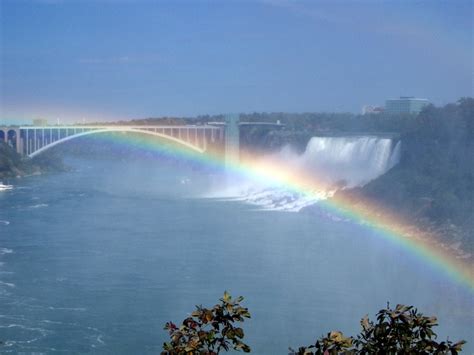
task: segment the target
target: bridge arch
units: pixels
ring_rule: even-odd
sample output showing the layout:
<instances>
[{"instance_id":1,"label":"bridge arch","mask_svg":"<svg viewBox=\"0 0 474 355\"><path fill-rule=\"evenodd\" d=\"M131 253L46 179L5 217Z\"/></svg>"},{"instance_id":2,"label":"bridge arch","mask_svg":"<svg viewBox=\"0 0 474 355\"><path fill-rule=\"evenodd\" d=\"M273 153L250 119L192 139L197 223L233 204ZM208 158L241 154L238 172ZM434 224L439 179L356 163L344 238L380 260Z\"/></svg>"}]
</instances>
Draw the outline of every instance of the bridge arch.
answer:
<instances>
[{"instance_id":1,"label":"bridge arch","mask_svg":"<svg viewBox=\"0 0 474 355\"><path fill-rule=\"evenodd\" d=\"M0 141L6 141L6 132L4 130L0 129Z\"/></svg>"},{"instance_id":2,"label":"bridge arch","mask_svg":"<svg viewBox=\"0 0 474 355\"><path fill-rule=\"evenodd\" d=\"M78 133L62 138L46 145L28 155L31 159L32 158L46 151L55 146L76 138L77 138L93 134L106 133L116 132L137 133L158 137L178 144L196 152L201 154L205 152L205 150L197 146L185 141L175 137L158 132L148 130L144 129L139 129L123 127L118 127L114 128L107 128L91 129L91 130Z\"/></svg>"},{"instance_id":3,"label":"bridge arch","mask_svg":"<svg viewBox=\"0 0 474 355\"><path fill-rule=\"evenodd\" d=\"M17 129L10 129L6 131L6 142L12 147L16 150L17 150L17 146L19 141L19 130Z\"/></svg>"}]
</instances>

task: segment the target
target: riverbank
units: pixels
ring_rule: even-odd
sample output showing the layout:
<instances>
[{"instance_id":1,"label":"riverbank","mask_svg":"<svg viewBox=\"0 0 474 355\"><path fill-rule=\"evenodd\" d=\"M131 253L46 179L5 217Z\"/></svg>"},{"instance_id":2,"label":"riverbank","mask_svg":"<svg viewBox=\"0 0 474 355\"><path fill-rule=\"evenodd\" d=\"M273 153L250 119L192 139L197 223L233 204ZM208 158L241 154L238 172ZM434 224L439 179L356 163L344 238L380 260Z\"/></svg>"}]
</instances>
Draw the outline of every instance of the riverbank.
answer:
<instances>
[{"instance_id":1,"label":"riverbank","mask_svg":"<svg viewBox=\"0 0 474 355\"><path fill-rule=\"evenodd\" d=\"M33 175L37 175L50 172L54 172L67 171L68 169L64 164L60 156L50 152L31 159L20 156L14 149L4 142L0 142L0 181L7 179L18 178Z\"/></svg>"},{"instance_id":2,"label":"riverbank","mask_svg":"<svg viewBox=\"0 0 474 355\"><path fill-rule=\"evenodd\" d=\"M426 211L428 199L421 199L419 202L419 209L416 208L410 209L400 204L386 203L383 198L368 197L371 186L365 187L338 191L332 198L337 201L343 201L345 205L351 209L364 211L364 215L374 216L376 220L383 221L391 221L396 227L396 233L408 238L420 239L425 243L433 245L436 249L443 250L457 259L463 260L470 264L474 265L474 256L472 252L472 230L467 226L460 224L456 224L449 220L435 220L424 215ZM374 183L380 183L377 178ZM385 179L382 176L378 179Z\"/></svg>"},{"instance_id":3,"label":"riverbank","mask_svg":"<svg viewBox=\"0 0 474 355\"><path fill-rule=\"evenodd\" d=\"M362 207L382 219L389 219L393 216L397 216L403 223L404 234L408 236L424 235L432 237L431 243L447 251L459 259L465 259L474 264L473 250L474 224L472 193L467 189L464 194L456 196L451 189L442 186L443 184L437 176L420 175L418 171L408 166L402 161L398 166L362 187L338 191L333 198L343 200L355 209ZM424 187L432 187L428 191L419 189L416 185L429 179L433 179ZM450 207L449 204L454 202L455 206ZM463 185L453 185L458 188Z\"/></svg>"}]
</instances>

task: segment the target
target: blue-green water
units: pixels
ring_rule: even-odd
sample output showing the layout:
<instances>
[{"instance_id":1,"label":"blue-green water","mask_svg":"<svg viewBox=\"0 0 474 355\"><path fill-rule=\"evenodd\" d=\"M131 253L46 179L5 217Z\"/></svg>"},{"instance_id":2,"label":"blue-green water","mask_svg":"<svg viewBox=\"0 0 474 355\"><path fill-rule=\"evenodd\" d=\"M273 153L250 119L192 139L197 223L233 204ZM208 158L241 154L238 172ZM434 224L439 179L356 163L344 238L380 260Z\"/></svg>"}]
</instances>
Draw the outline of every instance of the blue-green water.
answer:
<instances>
[{"instance_id":1,"label":"blue-green water","mask_svg":"<svg viewBox=\"0 0 474 355\"><path fill-rule=\"evenodd\" d=\"M0 193L0 338L5 342L0 351L16 353L124 353L137 354L158 353L168 336L162 329L165 322L183 320L196 304L213 305L225 290L246 297L244 303L250 310L253 318L244 324L246 339L256 354L286 354L288 346L308 344L327 331L337 328L351 335L358 330L360 318L386 306L386 301L416 305L424 314L437 314L441 326L437 329L442 338L474 340L473 295L463 287L450 281L444 274L395 245L388 243L364 226L319 214L261 211L242 202L208 199L199 197L211 190L216 178L184 167L156 161L101 161L71 160L77 170L65 173L32 177L11 181L16 188ZM467 344L466 353L473 353L474 346Z\"/></svg>"}]
</instances>

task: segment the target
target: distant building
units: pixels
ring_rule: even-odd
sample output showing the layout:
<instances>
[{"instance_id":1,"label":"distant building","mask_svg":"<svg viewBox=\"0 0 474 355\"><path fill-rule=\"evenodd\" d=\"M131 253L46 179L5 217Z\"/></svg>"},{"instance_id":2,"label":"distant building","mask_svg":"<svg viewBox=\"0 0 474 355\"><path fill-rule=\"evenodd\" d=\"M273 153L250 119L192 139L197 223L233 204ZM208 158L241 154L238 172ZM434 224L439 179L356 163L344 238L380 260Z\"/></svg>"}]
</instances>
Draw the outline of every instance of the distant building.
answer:
<instances>
[{"instance_id":1,"label":"distant building","mask_svg":"<svg viewBox=\"0 0 474 355\"><path fill-rule=\"evenodd\" d=\"M48 124L48 120L46 119L33 119L33 126L47 126Z\"/></svg>"},{"instance_id":2,"label":"distant building","mask_svg":"<svg viewBox=\"0 0 474 355\"><path fill-rule=\"evenodd\" d=\"M429 101L426 99L417 98L410 96L402 96L397 99L392 99L386 100L385 108L385 112L392 114L418 114L423 108L429 104Z\"/></svg>"},{"instance_id":3,"label":"distant building","mask_svg":"<svg viewBox=\"0 0 474 355\"><path fill-rule=\"evenodd\" d=\"M384 112L384 108L380 106L366 105L362 107L362 113L363 115L370 114L378 114Z\"/></svg>"}]
</instances>

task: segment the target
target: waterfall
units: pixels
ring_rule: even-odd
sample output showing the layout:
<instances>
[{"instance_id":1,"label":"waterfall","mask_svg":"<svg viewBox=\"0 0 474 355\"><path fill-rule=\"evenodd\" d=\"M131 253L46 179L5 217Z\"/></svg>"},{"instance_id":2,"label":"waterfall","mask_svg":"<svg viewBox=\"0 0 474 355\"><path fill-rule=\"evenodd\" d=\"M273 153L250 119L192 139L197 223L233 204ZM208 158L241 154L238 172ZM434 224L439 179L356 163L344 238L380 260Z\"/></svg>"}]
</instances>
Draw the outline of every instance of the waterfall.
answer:
<instances>
[{"instance_id":1,"label":"waterfall","mask_svg":"<svg viewBox=\"0 0 474 355\"><path fill-rule=\"evenodd\" d=\"M271 160L274 165L278 165L284 170L292 170L301 171L315 179L318 183L318 190L313 192L311 196L288 190L281 186L273 186L261 182L231 179L224 189L218 188L210 193L208 197L232 197L267 210L292 211L296 212L305 207L332 196L337 189L362 186L386 172L399 162L401 142L394 144L392 139L373 136L351 136L349 137L314 137L310 139L303 153L298 153L289 146L285 147L277 153L263 158Z\"/></svg>"},{"instance_id":2,"label":"waterfall","mask_svg":"<svg viewBox=\"0 0 474 355\"><path fill-rule=\"evenodd\" d=\"M286 159L291 157L287 154L294 155L290 158L297 160L299 166L312 172L327 182L341 184L347 187L361 186L383 174L398 163L400 156L400 141L393 148L393 141L389 138L383 138L372 136L362 136L360 137L315 137L311 138L307 145L305 152L298 156L287 151L282 151L282 155L287 155Z\"/></svg>"},{"instance_id":3,"label":"waterfall","mask_svg":"<svg viewBox=\"0 0 474 355\"><path fill-rule=\"evenodd\" d=\"M389 161L388 170L392 168L399 163L401 154L401 141L398 141L395 147L394 148Z\"/></svg>"}]
</instances>

